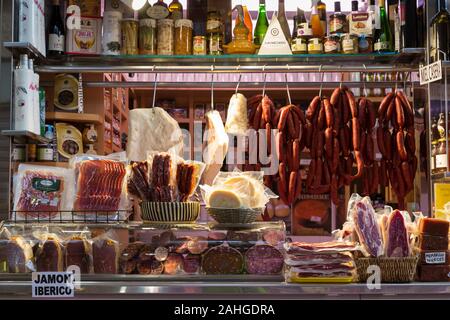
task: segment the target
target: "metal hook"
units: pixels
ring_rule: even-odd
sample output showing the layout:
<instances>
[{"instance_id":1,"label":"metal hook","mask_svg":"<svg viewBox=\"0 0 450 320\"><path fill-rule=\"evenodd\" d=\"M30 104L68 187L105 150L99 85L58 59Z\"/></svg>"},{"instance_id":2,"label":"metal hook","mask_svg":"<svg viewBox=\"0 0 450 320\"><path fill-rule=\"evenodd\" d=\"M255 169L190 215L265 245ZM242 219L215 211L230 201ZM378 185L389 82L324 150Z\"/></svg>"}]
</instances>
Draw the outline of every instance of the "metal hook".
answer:
<instances>
[{"instance_id":1,"label":"metal hook","mask_svg":"<svg viewBox=\"0 0 450 320\"><path fill-rule=\"evenodd\" d=\"M286 72L285 74L285 80L287 93L289 105L291 105L292 104L291 97L289 89L287 74Z\"/></svg>"},{"instance_id":2,"label":"metal hook","mask_svg":"<svg viewBox=\"0 0 450 320\"><path fill-rule=\"evenodd\" d=\"M211 86L211 110L214 110L214 73L212 73ZM215 66L211 65L211 71L214 71L214 67Z\"/></svg>"},{"instance_id":3,"label":"metal hook","mask_svg":"<svg viewBox=\"0 0 450 320\"><path fill-rule=\"evenodd\" d=\"M239 76L235 91L235 94L239 93L238 92L239 87L240 85L242 74L243 73L239 73ZM238 65L237 70L238 71L239 71L240 65Z\"/></svg>"},{"instance_id":4,"label":"metal hook","mask_svg":"<svg viewBox=\"0 0 450 320\"><path fill-rule=\"evenodd\" d=\"M364 77L363 75L363 87L364 97L367 97L366 79L365 75ZM365 64L363 64L364 71L365 69L367 72L367 68Z\"/></svg>"},{"instance_id":5,"label":"metal hook","mask_svg":"<svg viewBox=\"0 0 450 320\"><path fill-rule=\"evenodd\" d=\"M154 87L153 90L153 98L152 109L154 109L156 101L156 94L158 78L158 73L155 73Z\"/></svg>"},{"instance_id":6,"label":"metal hook","mask_svg":"<svg viewBox=\"0 0 450 320\"><path fill-rule=\"evenodd\" d=\"M263 65L262 69L263 75L263 90L262 94L263 98L265 96L266 86L266 82L267 72L266 74L265 69L266 65Z\"/></svg>"},{"instance_id":7,"label":"metal hook","mask_svg":"<svg viewBox=\"0 0 450 320\"><path fill-rule=\"evenodd\" d=\"M342 88L342 84L344 76L344 72L342 71L341 72L340 84L339 87ZM342 70L342 66L343 67L341 64L340 69Z\"/></svg>"},{"instance_id":8,"label":"metal hook","mask_svg":"<svg viewBox=\"0 0 450 320\"><path fill-rule=\"evenodd\" d=\"M323 84L324 74L323 76L322 69L323 65L320 65L319 68L319 76L321 76L321 82L319 90L319 96L321 99L322 94Z\"/></svg>"}]
</instances>

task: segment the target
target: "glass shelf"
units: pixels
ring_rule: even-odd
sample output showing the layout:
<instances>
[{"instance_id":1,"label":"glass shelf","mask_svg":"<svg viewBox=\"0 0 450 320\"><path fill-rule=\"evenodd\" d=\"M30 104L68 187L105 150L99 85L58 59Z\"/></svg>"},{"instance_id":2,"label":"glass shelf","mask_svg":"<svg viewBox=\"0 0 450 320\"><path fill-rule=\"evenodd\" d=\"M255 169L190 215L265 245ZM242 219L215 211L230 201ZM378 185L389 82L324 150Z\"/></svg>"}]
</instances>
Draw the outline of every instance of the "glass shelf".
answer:
<instances>
[{"instance_id":1,"label":"glass shelf","mask_svg":"<svg viewBox=\"0 0 450 320\"><path fill-rule=\"evenodd\" d=\"M1 130L1 134L5 136L9 136L14 138L18 140L22 140L27 143L40 143L45 144L50 142L50 140L42 136L41 136L29 131L6 130Z\"/></svg>"},{"instance_id":2,"label":"glass shelf","mask_svg":"<svg viewBox=\"0 0 450 320\"><path fill-rule=\"evenodd\" d=\"M41 72L95 72L99 73L114 72L259 72L263 71L270 72L290 71L295 72L316 72L320 70L329 72L333 70L337 72L342 71L370 71L373 66L381 70L390 70L402 66L405 71L417 67L424 55L424 48L410 48L398 53L391 52L385 53L359 54L310 54L288 55L242 55L200 56L196 55L178 56L137 55L99 56L65 56L61 60L47 59L36 68Z\"/></svg>"}]
</instances>

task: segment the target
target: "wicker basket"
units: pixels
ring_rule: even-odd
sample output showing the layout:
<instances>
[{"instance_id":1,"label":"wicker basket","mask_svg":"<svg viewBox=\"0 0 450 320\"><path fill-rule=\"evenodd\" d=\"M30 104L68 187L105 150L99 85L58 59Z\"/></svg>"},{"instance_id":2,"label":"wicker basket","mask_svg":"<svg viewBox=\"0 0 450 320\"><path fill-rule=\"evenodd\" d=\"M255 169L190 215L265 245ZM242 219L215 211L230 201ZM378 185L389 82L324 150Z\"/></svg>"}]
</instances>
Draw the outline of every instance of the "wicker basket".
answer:
<instances>
[{"instance_id":1,"label":"wicker basket","mask_svg":"<svg viewBox=\"0 0 450 320\"><path fill-rule=\"evenodd\" d=\"M376 258L356 257L355 260L359 282L366 282L368 278L373 273L367 273L369 266L374 265L380 267L381 273L381 283L401 283L412 282L414 279L419 258L418 256L410 256L412 257L396 258L392 258L382 257Z\"/></svg>"},{"instance_id":2,"label":"wicker basket","mask_svg":"<svg viewBox=\"0 0 450 320\"><path fill-rule=\"evenodd\" d=\"M196 221L199 215L200 211L200 202L142 202L140 206L141 206L142 215L143 219L147 221L158 222L181 223L192 222Z\"/></svg>"},{"instance_id":3,"label":"wicker basket","mask_svg":"<svg viewBox=\"0 0 450 320\"><path fill-rule=\"evenodd\" d=\"M234 209L216 208L206 207L207 211L210 216L215 220L220 223L251 223L255 222L258 217L263 214L264 209L260 208L246 209Z\"/></svg>"}]
</instances>

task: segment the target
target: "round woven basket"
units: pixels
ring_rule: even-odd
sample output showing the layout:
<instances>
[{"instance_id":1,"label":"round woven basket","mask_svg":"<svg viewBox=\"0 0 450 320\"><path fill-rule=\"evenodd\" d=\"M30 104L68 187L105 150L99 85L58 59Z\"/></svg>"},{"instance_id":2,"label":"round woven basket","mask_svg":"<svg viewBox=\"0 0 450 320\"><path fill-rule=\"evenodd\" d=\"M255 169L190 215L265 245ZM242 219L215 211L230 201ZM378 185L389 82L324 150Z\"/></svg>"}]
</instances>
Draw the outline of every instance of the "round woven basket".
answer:
<instances>
[{"instance_id":1,"label":"round woven basket","mask_svg":"<svg viewBox=\"0 0 450 320\"><path fill-rule=\"evenodd\" d=\"M140 206L141 206L143 220L155 222L183 223L196 221L199 215L200 211L200 202L142 202Z\"/></svg>"},{"instance_id":2,"label":"round woven basket","mask_svg":"<svg viewBox=\"0 0 450 320\"><path fill-rule=\"evenodd\" d=\"M234 209L216 208L206 207L207 211L210 216L215 220L220 223L251 223L255 222L258 217L263 214L264 209L260 208L244 209L240 208L238 209Z\"/></svg>"},{"instance_id":3,"label":"round woven basket","mask_svg":"<svg viewBox=\"0 0 450 320\"><path fill-rule=\"evenodd\" d=\"M368 268L375 265L379 267L381 272L381 283L401 283L412 282L414 279L419 258L418 256L410 256L412 257L396 258L389 258L385 257L373 258L359 257L355 258L355 262L357 270L358 278L359 282L366 282L369 277L373 274L373 271L368 273Z\"/></svg>"}]
</instances>

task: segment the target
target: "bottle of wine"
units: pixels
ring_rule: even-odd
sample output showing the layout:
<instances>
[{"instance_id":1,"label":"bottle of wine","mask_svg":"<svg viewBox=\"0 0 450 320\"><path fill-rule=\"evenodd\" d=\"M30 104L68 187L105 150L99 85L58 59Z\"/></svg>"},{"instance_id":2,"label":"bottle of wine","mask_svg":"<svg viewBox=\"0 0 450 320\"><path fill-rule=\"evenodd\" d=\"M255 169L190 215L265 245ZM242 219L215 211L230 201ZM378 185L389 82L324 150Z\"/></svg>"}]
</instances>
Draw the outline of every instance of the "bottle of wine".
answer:
<instances>
[{"instance_id":1,"label":"bottle of wine","mask_svg":"<svg viewBox=\"0 0 450 320\"><path fill-rule=\"evenodd\" d=\"M171 19L175 20L182 19L183 17L183 7L181 3L177 0L173 0L170 4L168 8L168 11L169 9Z\"/></svg>"},{"instance_id":2,"label":"bottle of wine","mask_svg":"<svg viewBox=\"0 0 450 320\"><path fill-rule=\"evenodd\" d=\"M400 23L400 49L407 48L415 48L419 45L417 44L418 26L418 20L417 13L416 0L400 0L398 9L399 13Z\"/></svg>"},{"instance_id":3,"label":"bottle of wine","mask_svg":"<svg viewBox=\"0 0 450 320\"><path fill-rule=\"evenodd\" d=\"M313 37L322 38L326 35L325 30L321 22L320 15L317 5L313 5L311 13L311 25Z\"/></svg>"},{"instance_id":4,"label":"bottle of wine","mask_svg":"<svg viewBox=\"0 0 450 320\"><path fill-rule=\"evenodd\" d=\"M260 0L259 3L259 11L257 20L254 33L254 44L257 45L261 45L262 43L268 28L269 23L268 22L266 11L265 0Z\"/></svg>"},{"instance_id":5,"label":"bottle of wine","mask_svg":"<svg viewBox=\"0 0 450 320\"><path fill-rule=\"evenodd\" d=\"M208 9L208 5L207 0L188 0L187 7L187 11L188 9L187 15L188 19L192 20L194 25L193 36L206 36L206 20Z\"/></svg>"},{"instance_id":6,"label":"bottle of wine","mask_svg":"<svg viewBox=\"0 0 450 320\"><path fill-rule=\"evenodd\" d=\"M417 47L425 47L425 37L427 30L426 32L425 13L425 0L418 0L417 3Z\"/></svg>"},{"instance_id":7,"label":"bottle of wine","mask_svg":"<svg viewBox=\"0 0 450 320\"><path fill-rule=\"evenodd\" d=\"M326 8L326 4L320 0L316 4L320 20L324 34L325 36L327 33L327 23Z\"/></svg>"},{"instance_id":8,"label":"bottle of wine","mask_svg":"<svg viewBox=\"0 0 450 320\"><path fill-rule=\"evenodd\" d=\"M286 39L287 39L288 43L290 43L291 39L291 35L288 23L286 16L285 9L285 1L283 0L279 0L279 3L277 17L278 19Z\"/></svg>"},{"instance_id":9,"label":"bottle of wine","mask_svg":"<svg viewBox=\"0 0 450 320\"><path fill-rule=\"evenodd\" d=\"M400 2L399 5L396 9L395 7L394 16L394 51L399 52L403 46L403 38L401 35L401 26L402 24L401 19Z\"/></svg>"},{"instance_id":10,"label":"bottle of wine","mask_svg":"<svg viewBox=\"0 0 450 320\"><path fill-rule=\"evenodd\" d=\"M49 24L48 49L48 56L53 57L57 57L63 55L65 50L65 38L64 25L63 21L61 17L59 0L52 0L51 16Z\"/></svg>"},{"instance_id":11,"label":"bottle of wine","mask_svg":"<svg viewBox=\"0 0 450 320\"><path fill-rule=\"evenodd\" d=\"M384 5L384 0L379 0L380 16L380 29L377 38L375 39L374 50L380 52L393 51L392 37L388 19Z\"/></svg>"},{"instance_id":12,"label":"bottle of wine","mask_svg":"<svg viewBox=\"0 0 450 320\"><path fill-rule=\"evenodd\" d=\"M446 2L445 0L439 0L440 8L437 14L433 18L431 22L430 39L430 62L435 62L435 61L448 59L450 40L449 42L450 32L450 15L447 9Z\"/></svg>"}]
</instances>

